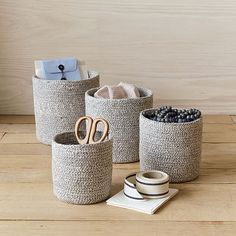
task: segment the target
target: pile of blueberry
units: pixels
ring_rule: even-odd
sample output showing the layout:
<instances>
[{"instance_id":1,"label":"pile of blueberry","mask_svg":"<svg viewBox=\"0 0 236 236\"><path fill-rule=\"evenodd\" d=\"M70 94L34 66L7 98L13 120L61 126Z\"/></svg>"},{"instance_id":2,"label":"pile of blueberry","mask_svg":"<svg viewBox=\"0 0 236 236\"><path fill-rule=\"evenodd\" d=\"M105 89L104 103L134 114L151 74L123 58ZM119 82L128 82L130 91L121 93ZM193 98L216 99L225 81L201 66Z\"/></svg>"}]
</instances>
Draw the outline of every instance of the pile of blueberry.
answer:
<instances>
[{"instance_id":1,"label":"pile of blueberry","mask_svg":"<svg viewBox=\"0 0 236 236\"><path fill-rule=\"evenodd\" d=\"M201 113L199 110L191 108L192 109L175 109L170 106L163 106L156 110L151 113L145 115L145 117L158 122L171 123L179 123L190 122L198 119L201 117Z\"/></svg>"}]
</instances>

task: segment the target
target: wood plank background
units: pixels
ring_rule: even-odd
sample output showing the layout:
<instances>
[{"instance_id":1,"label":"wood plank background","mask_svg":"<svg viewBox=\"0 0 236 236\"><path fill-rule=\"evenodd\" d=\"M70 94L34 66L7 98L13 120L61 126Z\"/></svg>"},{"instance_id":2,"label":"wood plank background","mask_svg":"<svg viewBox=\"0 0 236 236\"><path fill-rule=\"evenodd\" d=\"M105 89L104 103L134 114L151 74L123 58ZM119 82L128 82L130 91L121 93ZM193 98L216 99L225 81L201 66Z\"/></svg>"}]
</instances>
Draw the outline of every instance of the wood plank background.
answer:
<instances>
[{"instance_id":1,"label":"wood plank background","mask_svg":"<svg viewBox=\"0 0 236 236\"><path fill-rule=\"evenodd\" d=\"M232 0L164 0L121 0L117 1L101 0L71 0L65 1L57 0L30 0L1 0L0 7L0 114L33 114L31 78L34 70L33 61L38 59L74 56L85 60L90 68L98 70L101 74L102 84L114 84L120 81L126 81L151 88L155 93L155 105L168 104L187 107L192 106L200 108L206 113L219 113L236 114L236 26L236 2Z\"/></svg>"}]
</instances>

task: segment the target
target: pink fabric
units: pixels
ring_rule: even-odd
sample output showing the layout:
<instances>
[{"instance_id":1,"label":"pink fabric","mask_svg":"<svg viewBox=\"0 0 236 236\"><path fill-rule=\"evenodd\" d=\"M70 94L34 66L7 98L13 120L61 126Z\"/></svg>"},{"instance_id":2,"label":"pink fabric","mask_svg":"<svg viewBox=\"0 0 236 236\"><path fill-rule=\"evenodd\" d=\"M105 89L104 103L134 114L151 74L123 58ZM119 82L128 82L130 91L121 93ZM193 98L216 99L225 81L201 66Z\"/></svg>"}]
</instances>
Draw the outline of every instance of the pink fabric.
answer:
<instances>
[{"instance_id":1,"label":"pink fabric","mask_svg":"<svg viewBox=\"0 0 236 236\"><path fill-rule=\"evenodd\" d=\"M116 86L110 86L106 85L99 89L94 95L94 97L99 98L114 99L131 98L135 98L140 97L140 94L138 89L135 85L122 82L121 82Z\"/></svg>"}]
</instances>

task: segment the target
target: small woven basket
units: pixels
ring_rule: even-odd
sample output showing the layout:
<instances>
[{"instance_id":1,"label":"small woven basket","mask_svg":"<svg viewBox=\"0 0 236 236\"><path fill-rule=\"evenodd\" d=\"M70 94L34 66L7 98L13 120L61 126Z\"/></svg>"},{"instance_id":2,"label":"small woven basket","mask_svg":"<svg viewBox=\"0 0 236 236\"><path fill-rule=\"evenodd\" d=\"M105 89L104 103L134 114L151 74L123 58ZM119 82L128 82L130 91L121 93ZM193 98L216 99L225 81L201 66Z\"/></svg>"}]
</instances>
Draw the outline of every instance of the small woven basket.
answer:
<instances>
[{"instance_id":1,"label":"small woven basket","mask_svg":"<svg viewBox=\"0 0 236 236\"><path fill-rule=\"evenodd\" d=\"M74 133L63 133L56 136L52 143L52 166L53 188L53 192L58 199L65 202L75 204L90 204L102 201L109 197L111 188L112 172L112 140L108 139L100 143L82 145L78 144ZM101 132L96 132L97 138L101 137Z\"/></svg>"},{"instance_id":2,"label":"small woven basket","mask_svg":"<svg viewBox=\"0 0 236 236\"><path fill-rule=\"evenodd\" d=\"M95 87L99 86L99 76L95 71L90 71L90 78L85 80L76 81L54 80L46 80L35 77L32 78L33 86L34 108L35 113L36 129L36 133L37 139L41 142L45 144L51 144L52 140L55 136L57 134L64 132L68 132L74 130L74 125L78 117L85 115L85 108L84 95L87 90Z\"/></svg>"},{"instance_id":3,"label":"small woven basket","mask_svg":"<svg viewBox=\"0 0 236 236\"><path fill-rule=\"evenodd\" d=\"M86 111L86 115L93 117L100 117L105 119L109 122L114 144L113 145L113 163L123 163L134 162L139 160L139 115L141 111L152 107L153 103L153 96L152 91L145 88L139 88L140 95L142 96L138 98L118 99L111 99L95 98L94 94L98 89L99 88L93 89L86 92L85 97ZM102 131L101 129L98 130Z\"/></svg>"},{"instance_id":4,"label":"small woven basket","mask_svg":"<svg viewBox=\"0 0 236 236\"><path fill-rule=\"evenodd\" d=\"M199 176L199 168L201 157L202 124L202 118L199 119L192 122L180 123L166 123L154 121L146 118L148 114L152 113L156 109L152 109L141 112L140 117L140 166L141 170L160 170L167 173L170 177L170 182L184 182L193 180Z\"/></svg>"}]
</instances>

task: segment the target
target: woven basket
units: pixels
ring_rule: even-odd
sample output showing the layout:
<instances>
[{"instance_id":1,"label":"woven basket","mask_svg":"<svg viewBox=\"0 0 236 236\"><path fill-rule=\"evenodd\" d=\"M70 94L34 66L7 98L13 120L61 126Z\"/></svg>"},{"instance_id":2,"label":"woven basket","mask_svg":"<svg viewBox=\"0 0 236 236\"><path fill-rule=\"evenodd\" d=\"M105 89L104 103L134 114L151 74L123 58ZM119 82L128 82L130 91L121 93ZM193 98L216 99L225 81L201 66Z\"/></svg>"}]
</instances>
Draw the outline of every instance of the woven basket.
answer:
<instances>
[{"instance_id":1,"label":"woven basket","mask_svg":"<svg viewBox=\"0 0 236 236\"><path fill-rule=\"evenodd\" d=\"M76 134L72 133L63 133L56 136L52 143L52 165L53 187L53 192L59 200L69 203L78 204L90 204L102 201L108 198L110 193L112 176L112 140L110 139L100 143L94 144L89 144L81 145L77 143L75 135ZM101 137L101 133L97 131L97 136Z\"/></svg>"},{"instance_id":2,"label":"woven basket","mask_svg":"<svg viewBox=\"0 0 236 236\"><path fill-rule=\"evenodd\" d=\"M182 123L164 123L151 120L145 117L150 113L152 113L154 109L143 111L140 115L140 166L141 170L160 170L166 172L170 177L170 182L184 182L193 180L199 176L199 168L201 156L202 123L202 118L192 122Z\"/></svg>"},{"instance_id":3,"label":"woven basket","mask_svg":"<svg viewBox=\"0 0 236 236\"><path fill-rule=\"evenodd\" d=\"M134 162L139 160L139 155L138 151L139 147L139 115L142 110L147 109L152 107L153 103L153 98L152 91L144 88L139 88L140 95L142 96L138 98L126 99L111 99L95 98L94 94L98 89L99 88L93 89L86 92L85 97L86 111L86 115L90 116L94 118L99 117L106 119L110 123L110 128L114 143L113 148L113 163L123 163Z\"/></svg>"},{"instance_id":4,"label":"woven basket","mask_svg":"<svg viewBox=\"0 0 236 236\"><path fill-rule=\"evenodd\" d=\"M95 87L99 86L99 75L95 72L90 72L91 79L89 79L78 81L52 80L45 80L34 77L32 78L33 84L34 109L35 113L36 127L36 133L37 139L41 142L46 144L50 144L55 135L60 133L72 131L74 129L74 125L77 119L85 114L85 108L84 95L87 90Z\"/></svg>"}]
</instances>

